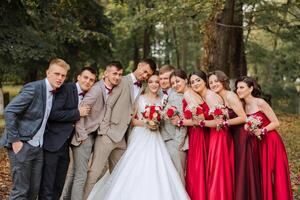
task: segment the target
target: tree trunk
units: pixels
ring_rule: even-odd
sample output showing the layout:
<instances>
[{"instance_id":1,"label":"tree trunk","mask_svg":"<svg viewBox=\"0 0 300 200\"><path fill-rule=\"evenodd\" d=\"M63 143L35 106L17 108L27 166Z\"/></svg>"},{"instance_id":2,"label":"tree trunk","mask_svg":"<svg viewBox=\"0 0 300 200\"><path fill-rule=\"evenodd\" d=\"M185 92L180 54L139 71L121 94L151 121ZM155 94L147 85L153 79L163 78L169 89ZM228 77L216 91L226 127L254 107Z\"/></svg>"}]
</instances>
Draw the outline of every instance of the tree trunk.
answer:
<instances>
[{"instance_id":1,"label":"tree trunk","mask_svg":"<svg viewBox=\"0 0 300 200\"><path fill-rule=\"evenodd\" d=\"M150 38L152 30L152 27L150 26L146 26L145 30L144 28L143 41L144 41L143 44L143 58L147 58L150 54L150 49L151 45Z\"/></svg>"},{"instance_id":2,"label":"tree trunk","mask_svg":"<svg viewBox=\"0 0 300 200\"><path fill-rule=\"evenodd\" d=\"M246 67L245 50L243 36L243 31L242 27L243 23L243 16L242 9L243 3L238 0L227 0L223 6L219 1L215 1L211 16L206 24L206 30L204 38L204 54L202 58L202 65L205 70L210 71L216 70L218 69L223 71L231 78L236 78L242 75L246 75L247 68Z\"/></svg>"}]
</instances>

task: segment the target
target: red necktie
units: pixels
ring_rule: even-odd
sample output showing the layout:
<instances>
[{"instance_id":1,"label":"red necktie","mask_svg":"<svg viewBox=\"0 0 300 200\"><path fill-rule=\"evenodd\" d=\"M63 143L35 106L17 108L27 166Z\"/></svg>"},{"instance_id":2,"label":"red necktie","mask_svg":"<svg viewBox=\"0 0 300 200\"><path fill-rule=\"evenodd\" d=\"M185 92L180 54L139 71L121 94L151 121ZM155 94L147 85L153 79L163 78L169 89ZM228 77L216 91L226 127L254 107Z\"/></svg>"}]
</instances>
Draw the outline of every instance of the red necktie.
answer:
<instances>
[{"instance_id":1,"label":"red necktie","mask_svg":"<svg viewBox=\"0 0 300 200\"><path fill-rule=\"evenodd\" d=\"M108 91L108 95L112 93L113 88L109 88L105 85L106 90Z\"/></svg>"},{"instance_id":2,"label":"red necktie","mask_svg":"<svg viewBox=\"0 0 300 200\"><path fill-rule=\"evenodd\" d=\"M85 92L81 92L80 94L79 92L79 96L80 96L84 97L86 93Z\"/></svg>"},{"instance_id":3,"label":"red necktie","mask_svg":"<svg viewBox=\"0 0 300 200\"><path fill-rule=\"evenodd\" d=\"M142 82L141 81L138 81L134 82L134 84L135 85L141 88L142 86Z\"/></svg>"},{"instance_id":4,"label":"red necktie","mask_svg":"<svg viewBox=\"0 0 300 200\"><path fill-rule=\"evenodd\" d=\"M57 94L57 89L54 89L49 91L49 92L52 93L53 96L56 92Z\"/></svg>"}]
</instances>

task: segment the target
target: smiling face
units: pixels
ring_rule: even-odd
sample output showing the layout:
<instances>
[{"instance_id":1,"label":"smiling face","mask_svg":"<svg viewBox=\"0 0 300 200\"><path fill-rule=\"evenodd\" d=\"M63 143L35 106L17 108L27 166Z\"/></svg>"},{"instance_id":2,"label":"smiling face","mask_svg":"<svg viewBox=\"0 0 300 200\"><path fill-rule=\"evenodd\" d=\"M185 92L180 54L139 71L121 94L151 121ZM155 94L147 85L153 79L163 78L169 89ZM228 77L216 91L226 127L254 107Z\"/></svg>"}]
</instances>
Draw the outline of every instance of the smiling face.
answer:
<instances>
[{"instance_id":1,"label":"smiling face","mask_svg":"<svg viewBox=\"0 0 300 200\"><path fill-rule=\"evenodd\" d=\"M153 93L157 93L160 87L159 83L159 79L158 75L152 75L148 80L148 87L150 92Z\"/></svg>"},{"instance_id":2,"label":"smiling face","mask_svg":"<svg viewBox=\"0 0 300 200\"><path fill-rule=\"evenodd\" d=\"M184 92L187 82L186 80L181 78L178 76L172 76L170 80L171 86L177 93L184 93Z\"/></svg>"},{"instance_id":3,"label":"smiling face","mask_svg":"<svg viewBox=\"0 0 300 200\"><path fill-rule=\"evenodd\" d=\"M214 75L210 75L208 80L210 89L215 92L218 93L224 89L223 84L218 80L217 76L213 74Z\"/></svg>"},{"instance_id":4,"label":"smiling face","mask_svg":"<svg viewBox=\"0 0 300 200\"><path fill-rule=\"evenodd\" d=\"M92 73L88 70L85 70L81 72L82 73L77 76L77 81L82 91L85 92L90 91L88 90L92 87L96 80L96 75Z\"/></svg>"},{"instance_id":5,"label":"smiling face","mask_svg":"<svg viewBox=\"0 0 300 200\"><path fill-rule=\"evenodd\" d=\"M236 92L240 99L243 99L248 97L251 96L251 92L253 91L253 87L252 86L250 87L244 82L240 81L239 83L238 81L236 88Z\"/></svg>"},{"instance_id":6,"label":"smiling face","mask_svg":"<svg viewBox=\"0 0 300 200\"><path fill-rule=\"evenodd\" d=\"M66 78L67 72L67 70L59 65L57 64L51 64L46 72L47 78L50 84L53 89L59 88L63 83Z\"/></svg>"},{"instance_id":7,"label":"smiling face","mask_svg":"<svg viewBox=\"0 0 300 200\"><path fill-rule=\"evenodd\" d=\"M170 72L166 72L164 73L159 75L159 79L160 87L163 89L161 90L166 90L170 88L171 87L170 80L170 76L172 72L173 71L168 71Z\"/></svg>"},{"instance_id":8,"label":"smiling face","mask_svg":"<svg viewBox=\"0 0 300 200\"><path fill-rule=\"evenodd\" d=\"M115 66L111 66L107 68L104 74L105 80L106 83L111 87L117 86L120 82L122 78L123 73L123 69L119 69Z\"/></svg>"},{"instance_id":9,"label":"smiling face","mask_svg":"<svg viewBox=\"0 0 300 200\"><path fill-rule=\"evenodd\" d=\"M148 80L149 77L154 73L149 64L148 64L144 62L140 62L137 67L137 68L134 73L135 76L137 80L142 81Z\"/></svg>"},{"instance_id":10,"label":"smiling face","mask_svg":"<svg viewBox=\"0 0 300 200\"><path fill-rule=\"evenodd\" d=\"M194 76L193 74L190 78L190 83L191 87L195 92L200 93L206 88L206 84L204 80L198 76L194 74Z\"/></svg>"}]
</instances>

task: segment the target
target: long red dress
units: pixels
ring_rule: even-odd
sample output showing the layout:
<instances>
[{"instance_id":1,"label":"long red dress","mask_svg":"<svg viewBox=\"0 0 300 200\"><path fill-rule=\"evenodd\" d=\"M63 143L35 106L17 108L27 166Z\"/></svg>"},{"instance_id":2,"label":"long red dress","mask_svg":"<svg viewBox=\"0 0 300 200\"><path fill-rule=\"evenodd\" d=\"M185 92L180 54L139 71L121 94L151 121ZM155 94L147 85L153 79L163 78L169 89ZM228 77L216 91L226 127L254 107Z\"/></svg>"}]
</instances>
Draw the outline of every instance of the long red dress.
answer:
<instances>
[{"instance_id":1,"label":"long red dress","mask_svg":"<svg viewBox=\"0 0 300 200\"><path fill-rule=\"evenodd\" d=\"M244 123L239 125L234 125L229 127L229 131L233 136L234 143L235 169L235 200L260 200L261 198L260 162L259 151L259 142L257 139L257 137L244 130ZM230 120L237 117L236 113L231 108L227 108Z\"/></svg>"},{"instance_id":2,"label":"long red dress","mask_svg":"<svg viewBox=\"0 0 300 200\"><path fill-rule=\"evenodd\" d=\"M288 161L286 151L282 140L280 136L276 130L273 130L262 136L260 143L261 172L262 176L262 186L263 200L291 200L293 199L290 179L290 175ZM262 119L262 127L267 126L270 122L264 113L260 111L256 112L251 115L260 116Z\"/></svg>"},{"instance_id":3,"label":"long red dress","mask_svg":"<svg viewBox=\"0 0 300 200\"><path fill-rule=\"evenodd\" d=\"M207 129L197 126L188 128L189 144L189 149L187 155L186 181L186 188L191 200L207 200L207 188L206 175L207 153L206 139L209 133ZM187 102L183 99L183 109L187 108ZM204 110L208 107L205 103L201 104Z\"/></svg>"},{"instance_id":4,"label":"long red dress","mask_svg":"<svg viewBox=\"0 0 300 200\"><path fill-rule=\"evenodd\" d=\"M208 194L208 200L233 200L235 195L234 192L234 147L232 135L229 133L228 128L223 128L218 131L216 128L210 128L210 136L208 154L207 172Z\"/></svg>"}]
</instances>

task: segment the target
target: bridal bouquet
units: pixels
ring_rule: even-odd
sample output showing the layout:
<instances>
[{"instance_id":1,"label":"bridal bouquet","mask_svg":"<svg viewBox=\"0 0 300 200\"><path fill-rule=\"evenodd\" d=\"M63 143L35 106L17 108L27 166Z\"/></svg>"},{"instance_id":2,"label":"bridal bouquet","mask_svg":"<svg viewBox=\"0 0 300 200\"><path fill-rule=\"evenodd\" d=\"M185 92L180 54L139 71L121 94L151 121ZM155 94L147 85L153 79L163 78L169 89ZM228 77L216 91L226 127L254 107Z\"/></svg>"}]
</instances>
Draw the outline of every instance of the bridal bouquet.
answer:
<instances>
[{"instance_id":1,"label":"bridal bouquet","mask_svg":"<svg viewBox=\"0 0 300 200\"><path fill-rule=\"evenodd\" d=\"M245 129L246 130L252 133L253 133L258 129L261 127L262 123L262 118L258 116L250 116L246 118ZM257 136L259 140L261 140L261 136L259 135Z\"/></svg>"},{"instance_id":2,"label":"bridal bouquet","mask_svg":"<svg viewBox=\"0 0 300 200\"><path fill-rule=\"evenodd\" d=\"M164 110L163 115L165 119L172 119L174 117L179 114L179 111L178 111L176 106L167 106Z\"/></svg>"},{"instance_id":3,"label":"bridal bouquet","mask_svg":"<svg viewBox=\"0 0 300 200\"><path fill-rule=\"evenodd\" d=\"M160 123L161 119L161 114L162 108L161 106L153 105L147 105L145 106L145 110L146 111L142 112L143 119L144 117L144 122L149 125L153 127L154 126L158 127L157 128L157 129L150 129L153 130L157 130Z\"/></svg>"},{"instance_id":4,"label":"bridal bouquet","mask_svg":"<svg viewBox=\"0 0 300 200\"><path fill-rule=\"evenodd\" d=\"M201 118L202 113L203 115L203 109L200 105L196 106L194 105L188 105L185 110L184 113L185 120L186 119L191 119L200 120Z\"/></svg>"},{"instance_id":5,"label":"bridal bouquet","mask_svg":"<svg viewBox=\"0 0 300 200\"><path fill-rule=\"evenodd\" d=\"M211 115L215 118L213 119L225 119L226 117L226 110L225 106L221 104L218 104L216 105L212 108L209 110L209 115ZM223 128L224 125L222 124L218 124L216 128L218 132L221 128Z\"/></svg>"}]
</instances>

